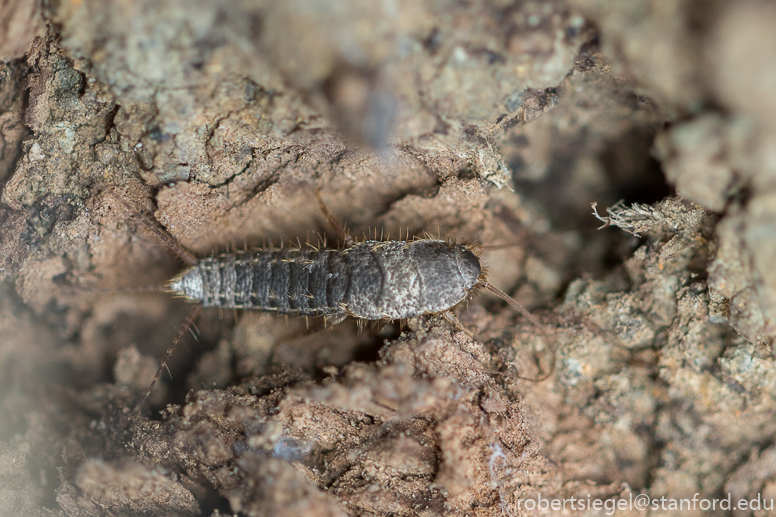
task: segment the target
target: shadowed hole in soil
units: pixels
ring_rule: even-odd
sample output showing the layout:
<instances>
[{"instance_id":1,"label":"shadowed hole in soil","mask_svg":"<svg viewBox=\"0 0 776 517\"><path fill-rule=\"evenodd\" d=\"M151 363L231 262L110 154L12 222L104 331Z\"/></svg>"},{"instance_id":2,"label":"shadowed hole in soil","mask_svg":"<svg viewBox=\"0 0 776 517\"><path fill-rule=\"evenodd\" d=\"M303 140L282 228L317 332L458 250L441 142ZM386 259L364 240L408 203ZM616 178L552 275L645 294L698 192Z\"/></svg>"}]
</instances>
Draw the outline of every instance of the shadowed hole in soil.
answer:
<instances>
[{"instance_id":1,"label":"shadowed hole in soil","mask_svg":"<svg viewBox=\"0 0 776 517\"><path fill-rule=\"evenodd\" d=\"M523 164L518 156L510 163L516 188L520 194L541 204L554 229L583 231L596 229L600 224L592 217L588 218L590 202L596 201L602 207L610 206L621 199L629 203L635 202L649 204L660 200L672 194L674 189L667 183L658 163L650 154L656 130L650 127L635 127L614 140L609 141L594 158L606 180L606 190L598 192L598 187L586 183L587 179L577 171L580 157L589 154L587 138L583 135L573 140L558 145L554 152L546 176L539 182L522 179L520 173Z\"/></svg>"},{"instance_id":2,"label":"shadowed hole in soil","mask_svg":"<svg viewBox=\"0 0 776 517\"><path fill-rule=\"evenodd\" d=\"M361 345L355 349L354 356L354 361L369 363L377 362L380 358L379 353L383 346L389 341L397 339L401 333L398 324L389 323L379 330L377 328L371 329L367 327L364 331L372 338L366 343Z\"/></svg>"},{"instance_id":3,"label":"shadowed hole in soil","mask_svg":"<svg viewBox=\"0 0 776 517\"><path fill-rule=\"evenodd\" d=\"M650 153L656 132L648 128L634 127L619 138L610 142L599 156L600 161L609 180L616 201L622 199L629 203L635 203L652 204L672 194L674 189L668 184L658 162Z\"/></svg>"}]
</instances>

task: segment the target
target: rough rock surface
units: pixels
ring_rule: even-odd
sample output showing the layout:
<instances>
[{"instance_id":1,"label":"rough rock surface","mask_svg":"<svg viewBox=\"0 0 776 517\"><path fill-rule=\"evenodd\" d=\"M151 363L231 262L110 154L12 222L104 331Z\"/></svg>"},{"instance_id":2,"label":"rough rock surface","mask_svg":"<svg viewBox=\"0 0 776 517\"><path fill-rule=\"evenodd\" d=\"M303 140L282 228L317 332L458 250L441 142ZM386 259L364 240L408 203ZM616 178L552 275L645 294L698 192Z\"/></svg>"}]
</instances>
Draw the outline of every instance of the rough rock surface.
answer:
<instances>
[{"instance_id":1,"label":"rough rock surface","mask_svg":"<svg viewBox=\"0 0 776 517\"><path fill-rule=\"evenodd\" d=\"M118 1L84 0L77 2L5 2L0 13L0 382L0 514L48 516L137 515L529 515L538 499L579 498L612 504L642 493L654 498L775 498L776 366L770 347L776 337L776 76L776 11L769 1L449 1ZM139 216L160 224L186 249L199 256L245 246L337 239L314 201L315 188L352 234L400 239L428 233L481 244L489 281L532 310L544 332L487 292L457 314L464 331L437 315L360 331L353 321L325 329L322 321L211 311L199 317L194 340L184 336L163 377L138 415L133 412L191 307L158 291L180 268ZM607 229L589 212L593 202Z\"/></svg>"}]
</instances>

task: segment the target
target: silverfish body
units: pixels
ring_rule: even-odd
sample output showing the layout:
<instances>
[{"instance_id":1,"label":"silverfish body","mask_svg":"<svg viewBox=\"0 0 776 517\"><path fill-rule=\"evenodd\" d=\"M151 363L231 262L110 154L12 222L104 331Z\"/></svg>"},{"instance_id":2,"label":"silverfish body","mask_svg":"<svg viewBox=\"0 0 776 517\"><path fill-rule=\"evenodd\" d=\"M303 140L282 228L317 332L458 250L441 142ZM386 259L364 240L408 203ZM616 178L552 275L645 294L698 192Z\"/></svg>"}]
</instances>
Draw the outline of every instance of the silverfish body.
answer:
<instances>
[{"instance_id":1,"label":"silverfish body","mask_svg":"<svg viewBox=\"0 0 776 517\"><path fill-rule=\"evenodd\" d=\"M308 248L296 249L250 250L203 259L170 281L169 288L175 294L208 307L252 309L283 314L313 315L347 315L366 320L401 319L446 311L464 301L484 278L479 259L470 247L437 240L417 240L413 241L365 241L341 250Z\"/></svg>"}]
</instances>

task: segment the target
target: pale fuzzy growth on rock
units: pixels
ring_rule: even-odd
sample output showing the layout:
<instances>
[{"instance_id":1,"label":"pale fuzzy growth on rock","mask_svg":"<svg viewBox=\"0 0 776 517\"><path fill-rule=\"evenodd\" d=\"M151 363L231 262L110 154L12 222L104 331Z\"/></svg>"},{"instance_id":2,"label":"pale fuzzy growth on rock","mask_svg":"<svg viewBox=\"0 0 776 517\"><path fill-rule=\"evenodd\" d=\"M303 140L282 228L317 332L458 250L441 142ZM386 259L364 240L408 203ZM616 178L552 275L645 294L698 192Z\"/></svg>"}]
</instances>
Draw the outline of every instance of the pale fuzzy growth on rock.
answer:
<instances>
[{"instance_id":1,"label":"pale fuzzy growth on rock","mask_svg":"<svg viewBox=\"0 0 776 517\"><path fill-rule=\"evenodd\" d=\"M641 233L649 233L660 240L666 236L672 236L661 246L661 257L666 261L699 238L707 242L711 236L717 216L700 205L679 197L670 197L651 205L635 203L627 208L622 200L606 210L608 217L600 216L597 210L597 203L592 203L593 214L596 218L605 223L600 229L611 226L620 228L636 237L641 237Z\"/></svg>"},{"instance_id":2,"label":"pale fuzzy growth on rock","mask_svg":"<svg viewBox=\"0 0 776 517\"><path fill-rule=\"evenodd\" d=\"M626 206L623 200L606 209L607 216L600 216L597 210L597 203L592 203L593 215L605 224L601 228L608 226L618 227L637 237L642 233L669 233L689 237L701 234L714 221L713 214L703 207L689 200L677 197L670 197L651 205L636 203Z\"/></svg>"}]
</instances>

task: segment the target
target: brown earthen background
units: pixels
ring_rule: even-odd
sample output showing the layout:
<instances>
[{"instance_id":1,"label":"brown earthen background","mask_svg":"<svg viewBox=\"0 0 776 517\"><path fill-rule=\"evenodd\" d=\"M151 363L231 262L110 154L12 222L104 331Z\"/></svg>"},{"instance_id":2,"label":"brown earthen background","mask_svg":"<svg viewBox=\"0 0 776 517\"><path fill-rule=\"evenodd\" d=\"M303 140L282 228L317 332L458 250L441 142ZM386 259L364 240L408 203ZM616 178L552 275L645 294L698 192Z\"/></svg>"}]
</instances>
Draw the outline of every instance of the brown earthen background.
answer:
<instances>
[{"instance_id":1,"label":"brown earthen background","mask_svg":"<svg viewBox=\"0 0 776 517\"><path fill-rule=\"evenodd\" d=\"M528 515L529 499L575 496L613 501L643 492L653 497L776 497L776 366L769 347L776 335L776 75L776 11L770 2L569 0L565 2L445 1L123 1L80 0L46 4L10 1L1 6L0 67L0 501L0 515ZM115 196L154 218L197 255L268 242L314 240L328 228L311 194L315 188L354 234L422 235L422 231L482 243L490 281L531 309L554 339L554 354L531 324L487 294L458 316L473 339L436 317L359 334L353 321L308 334L303 320L207 311L198 321L199 341L185 339L139 421L129 415L189 310L183 302L158 293L120 292L164 283L180 266ZM599 231L589 205L610 206L622 197L627 205L612 222L642 238L611 228ZM546 370L554 358L554 375L539 384L527 381Z\"/></svg>"}]
</instances>

